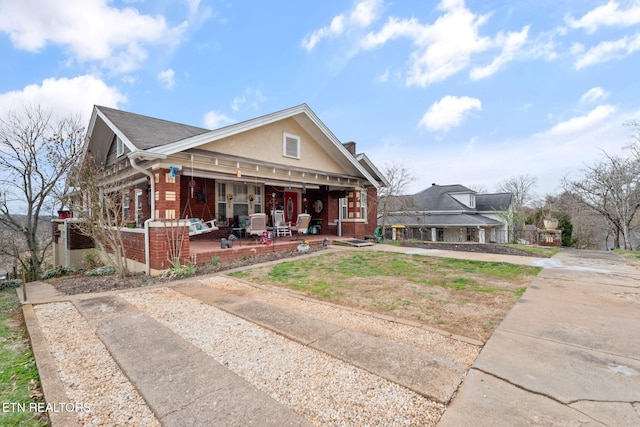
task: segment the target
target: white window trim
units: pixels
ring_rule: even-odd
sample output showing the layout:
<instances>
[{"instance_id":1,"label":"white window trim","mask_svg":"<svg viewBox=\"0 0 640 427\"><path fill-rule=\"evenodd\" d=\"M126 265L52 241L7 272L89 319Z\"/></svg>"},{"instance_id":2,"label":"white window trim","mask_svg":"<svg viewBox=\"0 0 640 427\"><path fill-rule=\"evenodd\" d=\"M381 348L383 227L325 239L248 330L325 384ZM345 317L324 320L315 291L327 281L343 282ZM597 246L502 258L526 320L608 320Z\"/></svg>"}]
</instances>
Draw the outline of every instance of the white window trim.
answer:
<instances>
[{"instance_id":1,"label":"white window trim","mask_svg":"<svg viewBox=\"0 0 640 427\"><path fill-rule=\"evenodd\" d=\"M291 158L300 159L300 137L297 135L292 134L284 132L283 133L283 157ZM288 138L295 139L296 143L296 156L293 156L287 153L287 140Z\"/></svg>"},{"instance_id":2,"label":"white window trim","mask_svg":"<svg viewBox=\"0 0 640 427\"><path fill-rule=\"evenodd\" d=\"M368 195L366 191L361 191L360 194L360 213L361 219L365 220L366 222L368 211L367 213L368 205Z\"/></svg>"}]
</instances>

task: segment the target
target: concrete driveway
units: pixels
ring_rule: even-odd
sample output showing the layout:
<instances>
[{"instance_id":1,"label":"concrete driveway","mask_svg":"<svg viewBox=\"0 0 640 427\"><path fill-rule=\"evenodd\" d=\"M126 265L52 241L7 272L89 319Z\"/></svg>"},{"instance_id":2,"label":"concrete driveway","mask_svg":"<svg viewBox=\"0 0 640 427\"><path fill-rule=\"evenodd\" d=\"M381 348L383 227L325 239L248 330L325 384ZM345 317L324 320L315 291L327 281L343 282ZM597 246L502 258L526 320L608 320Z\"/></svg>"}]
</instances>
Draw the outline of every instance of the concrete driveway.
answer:
<instances>
[{"instance_id":1,"label":"concrete driveway","mask_svg":"<svg viewBox=\"0 0 640 427\"><path fill-rule=\"evenodd\" d=\"M640 425L640 271L626 264L622 258L613 252L564 250L550 260L544 260L546 268L536 277L484 347L452 403L440 421L439 426L588 425L623 426Z\"/></svg>"}]
</instances>

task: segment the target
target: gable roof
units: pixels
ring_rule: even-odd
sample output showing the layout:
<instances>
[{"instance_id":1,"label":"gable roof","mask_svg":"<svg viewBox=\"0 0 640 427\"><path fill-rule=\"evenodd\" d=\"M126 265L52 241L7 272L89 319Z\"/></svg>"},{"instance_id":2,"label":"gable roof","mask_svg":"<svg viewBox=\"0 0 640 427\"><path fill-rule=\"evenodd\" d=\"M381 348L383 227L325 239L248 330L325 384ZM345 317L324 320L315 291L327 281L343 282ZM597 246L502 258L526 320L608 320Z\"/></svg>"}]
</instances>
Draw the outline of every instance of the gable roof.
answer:
<instances>
[{"instance_id":1,"label":"gable roof","mask_svg":"<svg viewBox=\"0 0 640 427\"><path fill-rule=\"evenodd\" d=\"M132 143L135 148L139 150L144 150L165 145L191 137L195 135L206 133L208 129L177 123L119 110L101 106L95 106L96 110L102 115L104 119L107 119L125 135L127 140Z\"/></svg>"},{"instance_id":2,"label":"gable roof","mask_svg":"<svg viewBox=\"0 0 640 427\"><path fill-rule=\"evenodd\" d=\"M483 212L502 211L508 209L511 204L513 196L512 193L495 193L491 194L476 194L476 210Z\"/></svg>"},{"instance_id":3,"label":"gable roof","mask_svg":"<svg viewBox=\"0 0 640 427\"><path fill-rule=\"evenodd\" d=\"M435 211L452 211L469 210L471 209L454 198L449 195L452 193L474 193L476 192L462 185L444 185L444 186L433 184L433 185L413 195L414 203L415 206L422 210Z\"/></svg>"},{"instance_id":4,"label":"gable roof","mask_svg":"<svg viewBox=\"0 0 640 427\"><path fill-rule=\"evenodd\" d=\"M297 106L217 129L209 130L100 106L95 106L87 134L100 141L93 144L92 154L103 161L107 154L113 134L117 135L131 152L138 153L143 152L147 155L160 158L188 150L195 149L205 144L209 144L222 139L285 119L294 119L311 137L315 141L323 147L346 172L361 176L377 188L386 184L386 180L377 171L367 168L352 155L305 103Z\"/></svg>"}]
</instances>

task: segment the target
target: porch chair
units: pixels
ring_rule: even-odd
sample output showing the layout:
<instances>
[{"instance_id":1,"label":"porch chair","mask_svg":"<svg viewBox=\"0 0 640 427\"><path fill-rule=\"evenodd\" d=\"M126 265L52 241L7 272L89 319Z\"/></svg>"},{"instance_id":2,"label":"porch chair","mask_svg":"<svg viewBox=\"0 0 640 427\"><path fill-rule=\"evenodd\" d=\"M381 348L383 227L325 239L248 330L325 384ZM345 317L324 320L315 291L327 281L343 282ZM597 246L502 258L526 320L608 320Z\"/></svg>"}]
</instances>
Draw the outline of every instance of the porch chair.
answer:
<instances>
[{"instance_id":1,"label":"porch chair","mask_svg":"<svg viewBox=\"0 0 640 427\"><path fill-rule=\"evenodd\" d=\"M189 236L192 236L206 233L218 230L218 227L215 225L213 220L204 222L202 219L196 218L188 218L189 224Z\"/></svg>"},{"instance_id":2,"label":"porch chair","mask_svg":"<svg viewBox=\"0 0 640 427\"><path fill-rule=\"evenodd\" d=\"M290 231L296 231L297 235L296 240L299 238L300 234L308 234L311 218L311 214L299 214L297 218L296 224L290 227Z\"/></svg>"},{"instance_id":3,"label":"porch chair","mask_svg":"<svg viewBox=\"0 0 640 427\"><path fill-rule=\"evenodd\" d=\"M246 234L251 236L252 235L262 236L263 233L267 230L266 226L267 222L267 215L264 213L255 213L249 215L249 224L245 231Z\"/></svg>"},{"instance_id":4,"label":"porch chair","mask_svg":"<svg viewBox=\"0 0 640 427\"><path fill-rule=\"evenodd\" d=\"M277 237L284 236L292 236L291 229L291 222L286 222L284 219L284 210L274 210L273 225L275 229Z\"/></svg>"}]
</instances>

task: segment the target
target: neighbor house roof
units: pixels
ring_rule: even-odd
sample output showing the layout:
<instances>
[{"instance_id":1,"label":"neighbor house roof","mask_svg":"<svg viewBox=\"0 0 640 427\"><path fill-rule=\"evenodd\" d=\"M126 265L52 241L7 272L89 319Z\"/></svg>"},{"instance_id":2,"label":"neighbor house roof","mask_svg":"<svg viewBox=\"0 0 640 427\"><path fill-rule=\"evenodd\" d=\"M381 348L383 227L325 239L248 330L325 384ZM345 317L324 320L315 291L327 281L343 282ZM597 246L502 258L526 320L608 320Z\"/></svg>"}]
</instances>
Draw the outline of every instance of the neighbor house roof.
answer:
<instances>
[{"instance_id":1,"label":"neighbor house roof","mask_svg":"<svg viewBox=\"0 0 640 427\"><path fill-rule=\"evenodd\" d=\"M429 227L469 227L482 226L491 227L504 225L501 221L482 215L506 209L511 205L512 193L478 194L473 190L460 184L450 185L433 185L411 196L403 196L411 203L404 203L407 207L404 211L392 212L387 215L387 224L401 224L414 227L424 226ZM467 206L453 196L465 198L465 194L475 198L475 207Z\"/></svg>"},{"instance_id":2,"label":"neighbor house roof","mask_svg":"<svg viewBox=\"0 0 640 427\"><path fill-rule=\"evenodd\" d=\"M401 224L414 227L424 226L429 228L434 227L466 227L483 226L490 227L503 225L501 222L478 214L424 214L419 212L413 213L404 212L406 213L393 213L388 215L387 220L387 224Z\"/></svg>"},{"instance_id":3,"label":"neighbor house roof","mask_svg":"<svg viewBox=\"0 0 640 427\"><path fill-rule=\"evenodd\" d=\"M451 193L475 193L474 191L461 185L444 185L444 186L433 184L433 185L413 195L414 205L417 209L428 211L452 211L469 210L469 208L451 196Z\"/></svg>"},{"instance_id":4,"label":"neighbor house roof","mask_svg":"<svg viewBox=\"0 0 640 427\"><path fill-rule=\"evenodd\" d=\"M476 211L486 212L501 211L508 209L511 204L513 195L510 193L496 193L492 194L476 194Z\"/></svg>"}]
</instances>

